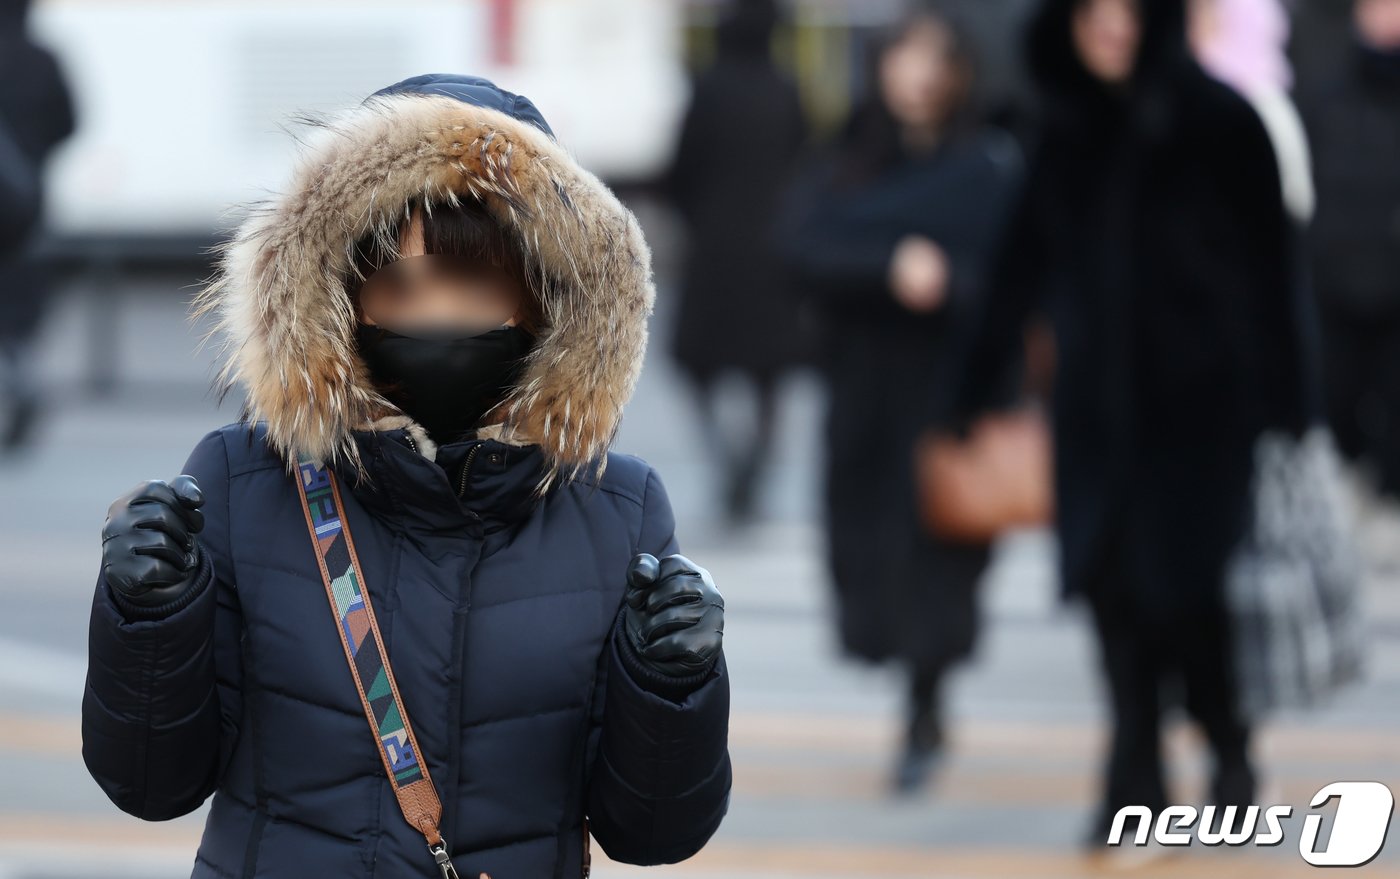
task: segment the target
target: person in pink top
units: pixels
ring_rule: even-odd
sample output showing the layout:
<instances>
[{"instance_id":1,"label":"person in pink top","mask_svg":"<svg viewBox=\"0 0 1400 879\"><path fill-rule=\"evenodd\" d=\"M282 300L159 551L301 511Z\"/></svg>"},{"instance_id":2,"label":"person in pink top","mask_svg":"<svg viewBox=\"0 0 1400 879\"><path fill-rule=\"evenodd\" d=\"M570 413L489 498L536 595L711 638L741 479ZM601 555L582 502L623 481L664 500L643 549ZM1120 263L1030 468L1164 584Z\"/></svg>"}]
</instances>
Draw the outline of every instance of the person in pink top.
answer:
<instances>
[{"instance_id":1,"label":"person in pink top","mask_svg":"<svg viewBox=\"0 0 1400 879\"><path fill-rule=\"evenodd\" d=\"M1313 215L1315 200L1308 143L1301 117L1289 95L1294 75L1286 52L1291 28L1287 10L1280 0L1193 0L1190 6L1189 28L1192 47L1199 63L1215 78L1229 85L1249 100L1264 122L1277 153L1286 207L1295 221L1305 225Z\"/></svg>"}]
</instances>

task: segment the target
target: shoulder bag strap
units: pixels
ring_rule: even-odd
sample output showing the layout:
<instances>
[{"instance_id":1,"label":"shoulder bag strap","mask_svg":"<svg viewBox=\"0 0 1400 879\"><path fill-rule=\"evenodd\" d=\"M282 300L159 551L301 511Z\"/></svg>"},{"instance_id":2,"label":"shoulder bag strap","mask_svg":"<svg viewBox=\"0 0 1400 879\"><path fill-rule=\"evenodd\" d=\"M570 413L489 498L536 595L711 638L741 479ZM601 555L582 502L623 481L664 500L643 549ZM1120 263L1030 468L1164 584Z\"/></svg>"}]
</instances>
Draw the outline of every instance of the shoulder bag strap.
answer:
<instances>
[{"instance_id":1,"label":"shoulder bag strap","mask_svg":"<svg viewBox=\"0 0 1400 879\"><path fill-rule=\"evenodd\" d=\"M359 696L385 770L407 822L422 833L444 879L459 879L439 829L442 807L412 729L387 656L344 514L339 488L332 473L318 460L304 457L298 461L298 486L306 521L317 556L329 604Z\"/></svg>"}]
</instances>

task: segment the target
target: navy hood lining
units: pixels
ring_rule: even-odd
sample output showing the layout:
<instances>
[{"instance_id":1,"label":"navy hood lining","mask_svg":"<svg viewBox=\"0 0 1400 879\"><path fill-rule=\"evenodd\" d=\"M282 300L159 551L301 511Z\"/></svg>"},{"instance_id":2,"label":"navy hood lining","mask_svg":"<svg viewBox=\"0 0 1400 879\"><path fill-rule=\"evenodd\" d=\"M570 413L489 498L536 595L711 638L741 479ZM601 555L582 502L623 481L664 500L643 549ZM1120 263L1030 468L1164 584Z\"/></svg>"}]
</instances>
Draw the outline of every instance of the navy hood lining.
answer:
<instances>
[{"instance_id":1,"label":"navy hood lining","mask_svg":"<svg viewBox=\"0 0 1400 879\"><path fill-rule=\"evenodd\" d=\"M466 75L443 73L434 73L415 76L378 90L366 98L366 102L381 96L404 94L440 95L453 98L469 105L495 110L540 129L553 140L557 140L553 131L533 102L523 96L502 89L487 79Z\"/></svg>"}]
</instances>

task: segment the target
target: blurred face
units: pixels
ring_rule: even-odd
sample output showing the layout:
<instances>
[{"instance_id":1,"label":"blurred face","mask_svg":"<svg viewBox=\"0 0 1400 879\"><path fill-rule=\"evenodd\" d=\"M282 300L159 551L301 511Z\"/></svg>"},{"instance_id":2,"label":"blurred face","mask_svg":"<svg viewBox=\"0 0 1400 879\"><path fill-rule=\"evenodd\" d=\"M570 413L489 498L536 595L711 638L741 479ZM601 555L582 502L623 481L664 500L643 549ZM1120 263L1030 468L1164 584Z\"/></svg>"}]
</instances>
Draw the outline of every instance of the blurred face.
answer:
<instances>
[{"instance_id":1,"label":"blurred face","mask_svg":"<svg viewBox=\"0 0 1400 879\"><path fill-rule=\"evenodd\" d=\"M384 326L399 332L417 328L459 327L468 331L483 332L505 325L514 325L521 319L525 295L519 280L501 268L455 256L425 253L420 207L413 215L400 238L401 258L370 275L358 292L359 319L365 324Z\"/></svg>"},{"instance_id":2,"label":"blurred face","mask_svg":"<svg viewBox=\"0 0 1400 879\"><path fill-rule=\"evenodd\" d=\"M1400 49L1400 0L1358 0L1355 9L1356 26L1363 40L1375 48L1384 49Z\"/></svg>"},{"instance_id":3,"label":"blurred face","mask_svg":"<svg viewBox=\"0 0 1400 879\"><path fill-rule=\"evenodd\" d=\"M1072 20L1072 37L1078 55L1087 70L1096 78L1110 84L1126 83L1132 73L1141 36L1141 28L1137 3L1133 0L1081 0L1075 10Z\"/></svg>"},{"instance_id":4,"label":"blurred face","mask_svg":"<svg viewBox=\"0 0 1400 879\"><path fill-rule=\"evenodd\" d=\"M964 73L952 59L953 36L946 26L932 19L918 22L897 42L886 50L880 60L879 73L882 96L890 112L901 125L907 128L932 128L942 123L952 109L964 87Z\"/></svg>"},{"instance_id":5,"label":"blurred face","mask_svg":"<svg viewBox=\"0 0 1400 879\"><path fill-rule=\"evenodd\" d=\"M1193 50L1199 54L1205 52L1219 34L1220 24L1219 0L1194 0L1189 4L1188 33Z\"/></svg>"}]
</instances>

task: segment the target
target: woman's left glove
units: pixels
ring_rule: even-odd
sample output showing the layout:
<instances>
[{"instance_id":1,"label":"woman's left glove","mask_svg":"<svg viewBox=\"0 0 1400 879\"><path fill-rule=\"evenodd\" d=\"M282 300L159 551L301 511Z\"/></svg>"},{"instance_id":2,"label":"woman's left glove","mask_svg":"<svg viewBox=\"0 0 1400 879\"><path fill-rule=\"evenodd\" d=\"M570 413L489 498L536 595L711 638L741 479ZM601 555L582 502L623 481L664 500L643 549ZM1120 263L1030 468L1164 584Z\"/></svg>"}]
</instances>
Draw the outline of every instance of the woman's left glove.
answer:
<instances>
[{"instance_id":1,"label":"woman's left glove","mask_svg":"<svg viewBox=\"0 0 1400 879\"><path fill-rule=\"evenodd\" d=\"M645 552L634 555L628 569L624 616L625 633L636 654L649 669L671 678L686 678L708 672L722 648L724 600L707 571L680 554L673 554L660 559Z\"/></svg>"}]
</instances>

